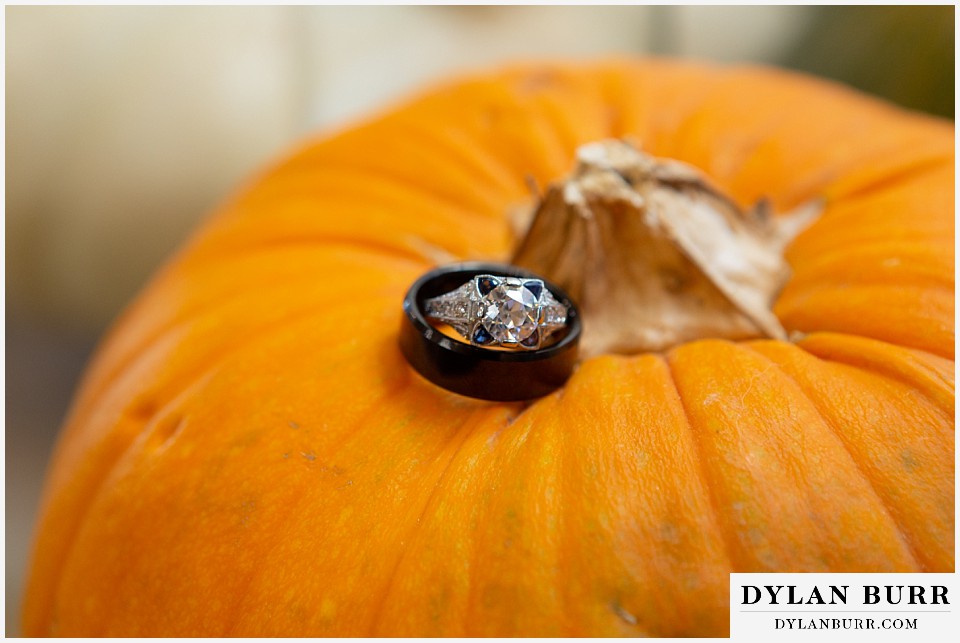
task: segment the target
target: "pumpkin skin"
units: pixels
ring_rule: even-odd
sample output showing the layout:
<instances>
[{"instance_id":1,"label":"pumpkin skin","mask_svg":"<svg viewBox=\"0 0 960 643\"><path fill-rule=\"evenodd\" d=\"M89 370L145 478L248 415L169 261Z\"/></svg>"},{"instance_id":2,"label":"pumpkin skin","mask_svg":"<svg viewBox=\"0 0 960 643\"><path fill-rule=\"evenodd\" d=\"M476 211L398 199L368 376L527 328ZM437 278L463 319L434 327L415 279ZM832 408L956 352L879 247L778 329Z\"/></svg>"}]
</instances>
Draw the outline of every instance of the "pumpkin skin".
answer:
<instances>
[{"instance_id":1,"label":"pumpkin skin","mask_svg":"<svg viewBox=\"0 0 960 643\"><path fill-rule=\"evenodd\" d=\"M830 84L765 68L723 68L665 61L617 60L587 65L549 64L517 67L448 84L360 126L309 144L259 177L219 210L124 314L101 347L79 391L53 460L36 537L24 609L25 634L72 636L595 635L724 636L728 630L728 574L732 571L952 571L954 567L953 128L941 121L907 113ZM767 195L779 212L812 198L826 198L825 213L787 249L793 275L774 308L786 329L806 334L795 343L704 339L658 354L587 359L561 391L529 404L483 402L446 393L414 375L395 346L402 296L413 279L446 258L505 260L515 244L506 212L529 199L528 176L543 186L568 172L577 146L599 139L632 136L650 153L695 164L743 205Z\"/></svg>"}]
</instances>

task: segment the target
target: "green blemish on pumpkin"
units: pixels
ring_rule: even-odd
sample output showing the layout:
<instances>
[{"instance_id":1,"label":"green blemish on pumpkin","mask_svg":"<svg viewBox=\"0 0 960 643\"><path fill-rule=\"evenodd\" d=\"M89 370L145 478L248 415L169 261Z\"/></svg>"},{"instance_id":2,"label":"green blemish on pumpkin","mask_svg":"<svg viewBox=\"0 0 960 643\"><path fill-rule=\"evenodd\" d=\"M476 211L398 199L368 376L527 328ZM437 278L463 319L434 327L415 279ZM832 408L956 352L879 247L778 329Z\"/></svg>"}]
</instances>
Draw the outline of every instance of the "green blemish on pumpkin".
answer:
<instances>
[{"instance_id":1,"label":"green blemish on pumpkin","mask_svg":"<svg viewBox=\"0 0 960 643\"><path fill-rule=\"evenodd\" d=\"M920 463L915 459L914 455L911 451L908 450L901 452L900 457L904 470L908 472L912 472L916 470L920 467Z\"/></svg>"}]
</instances>

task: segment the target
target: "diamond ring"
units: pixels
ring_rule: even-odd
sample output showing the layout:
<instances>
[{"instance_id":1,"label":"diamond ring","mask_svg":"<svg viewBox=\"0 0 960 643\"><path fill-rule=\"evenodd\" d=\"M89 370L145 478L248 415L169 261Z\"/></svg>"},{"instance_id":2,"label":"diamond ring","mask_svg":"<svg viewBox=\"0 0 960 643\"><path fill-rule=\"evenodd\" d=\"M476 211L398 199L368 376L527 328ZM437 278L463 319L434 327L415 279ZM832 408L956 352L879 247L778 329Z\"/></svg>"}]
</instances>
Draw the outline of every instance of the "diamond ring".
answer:
<instances>
[{"instance_id":1,"label":"diamond ring","mask_svg":"<svg viewBox=\"0 0 960 643\"><path fill-rule=\"evenodd\" d=\"M408 290L403 302L404 314L398 339L401 352L415 371L434 384L458 394L486 400L507 401L525 400L543 396L563 385L576 366L581 328L578 309L559 287L536 275L515 266L483 263L464 263L438 267L421 276ZM464 340L443 333L436 325L441 323L449 324Z\"/></svg>"},{"instance_id":2,"label":"diamond ring","mask_svg":"<svg viewBox=\"0 0 960 643\"><path fill-rule=\"evenodd\" d=\"M566 326L568 307L557 301L541 279L535 278L527 279L503 275L481 274L474 277L455 290L425 301L423 313L427 318L448 324L474 346L513 348L536 350L554 333Z\"/></svg>"}]
</instances>

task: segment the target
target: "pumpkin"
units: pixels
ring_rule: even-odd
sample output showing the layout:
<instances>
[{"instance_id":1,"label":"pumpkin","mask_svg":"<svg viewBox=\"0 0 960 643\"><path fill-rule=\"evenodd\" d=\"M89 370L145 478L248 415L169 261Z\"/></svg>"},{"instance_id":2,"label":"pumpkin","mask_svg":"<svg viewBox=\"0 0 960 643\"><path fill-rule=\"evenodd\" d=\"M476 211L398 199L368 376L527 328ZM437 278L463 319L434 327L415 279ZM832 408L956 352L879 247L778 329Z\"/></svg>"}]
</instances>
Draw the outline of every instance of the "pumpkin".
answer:
<instances>
[{"instance_id":1,"label":"pumpkin","mask_svg":"<svg viewBox=\"0 0 960 643\"><path fill-rule=\"evenodd\" d=\"M953 571L953 427L953 130L950 124L894 108L841 87L772 69L644 60L594 62L522 65L450 82L367 122L309 143L253 180L214 214L114 325L85 376L52 461L35 540L24 608L25 634L69 636L587 635L722 636L727 633L729 572ZM785 248L792 275L772 307L785 338L688 338L664 350L589 355L562 389L530 403L491 403L450 394L415 375L396 348L402 297L409 284L435 264L457 259L509 260L519 243L511 213L529 207L531 184L547 186L572 170L577 147L609 138L633 140L649 154L693 165L744 208L764 196L778 213L821 199L823 215Z\"/></svg>"}]
</instances>

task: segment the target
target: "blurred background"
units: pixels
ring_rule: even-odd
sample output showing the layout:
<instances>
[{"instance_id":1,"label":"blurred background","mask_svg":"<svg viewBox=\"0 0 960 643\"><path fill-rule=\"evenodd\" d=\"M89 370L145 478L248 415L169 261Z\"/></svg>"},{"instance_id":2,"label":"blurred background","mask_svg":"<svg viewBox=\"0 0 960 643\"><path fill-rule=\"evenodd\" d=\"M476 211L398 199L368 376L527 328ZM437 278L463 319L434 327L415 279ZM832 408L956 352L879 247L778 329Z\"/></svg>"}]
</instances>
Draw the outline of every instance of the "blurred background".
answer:
<instances>
[{"instance_id":1,"label":"blurred background","mask_svg":"<svg viewBox=\"0 0 960 643\"><path fill-rule=\"evenodd\" d=\"M954 118L954 7L673 6L615 7L506 6L332 7L86 7L19 6L6 8L6 443L6 633L16 635L29 542L49 452L83 366L109 323L199 219L256 169L279 155L305 134L345 124L447 75L528 57L590 58L617 53L670 55L780 65L839 80L907 107Z\"/></svg>"}]
</instances>

